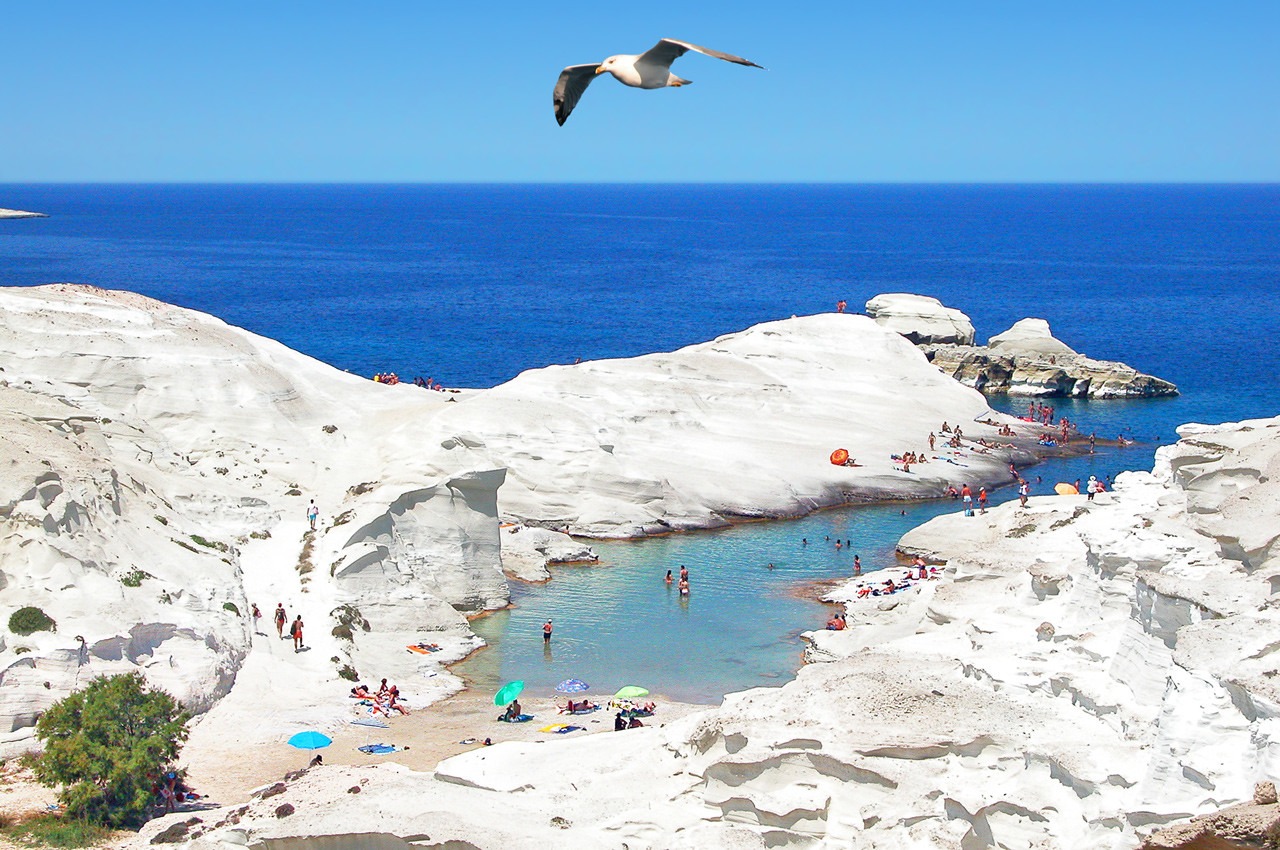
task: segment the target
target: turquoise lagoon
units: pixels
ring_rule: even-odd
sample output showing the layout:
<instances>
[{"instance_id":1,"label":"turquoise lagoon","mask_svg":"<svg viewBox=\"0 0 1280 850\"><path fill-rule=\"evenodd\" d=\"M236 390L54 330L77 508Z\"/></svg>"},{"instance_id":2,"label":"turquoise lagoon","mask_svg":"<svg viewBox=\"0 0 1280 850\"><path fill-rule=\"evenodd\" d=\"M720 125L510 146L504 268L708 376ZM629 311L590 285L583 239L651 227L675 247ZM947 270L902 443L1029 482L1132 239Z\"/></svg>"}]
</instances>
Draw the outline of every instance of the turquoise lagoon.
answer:
<instances>
[{"instance_id":1,"label":"turquoise lagoon","mask_svg":"<svg viewBox=\"0 0 1280 850\"><path fill-rule=\"evenodd\" d=\"M529 694L551 696L557 683L570 677L588 681L594 694L607 694L632 683L679 701L715 704L727 693L760 686L780 686L792 678L802 662L802 632L822 628L832 608L817 601L815 583L850 578L855 555L860 555L864 574L896 565L894 547L904 532L942 513L960 510L956 501L892 503L826 510L800 519L745 523L721 530L683 533L635 541L593 541L600 564L555 567L550 582L535 585L512 582L512 607L475 621L473 627L490 645L453 669L480 691L494 691L506 680L524 679ZM1035 495L1051 494L1054 483L1150 467L1154 444L1144 443L1129 449L1106 449L1093 456L1051 460L1026 470ZM1059 408L1075 416L1092 407L1100 437L1133 432L1132 413L1157 409L1160 403L1060 403ZM667 569L677 572L682 564L690 570L691 594L685 599L663 581ZM993 505L1017 496L1011 486L993 492ZM553 621L554 639L546 646L540 630L547 618ZM1133 421L1151 423L1144 413ZM836 550L835 540L851 542ZM1026 404L1010 400L1009 409Z\"/></svg>"}]
</instances>

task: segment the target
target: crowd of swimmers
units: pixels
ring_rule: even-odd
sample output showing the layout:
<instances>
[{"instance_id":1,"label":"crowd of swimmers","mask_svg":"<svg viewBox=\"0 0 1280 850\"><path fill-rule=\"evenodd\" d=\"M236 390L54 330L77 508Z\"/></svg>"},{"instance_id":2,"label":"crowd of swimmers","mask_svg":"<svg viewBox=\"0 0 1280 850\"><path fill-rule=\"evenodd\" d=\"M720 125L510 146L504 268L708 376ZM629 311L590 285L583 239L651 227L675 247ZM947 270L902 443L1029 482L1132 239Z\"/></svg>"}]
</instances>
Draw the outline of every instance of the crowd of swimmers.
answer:
<instances>
[{"instance_id":1,"label":"crowd of swimmers","mask_svg":"<svg viewBox=\"0 0 1280 850\"><path fill-rule=\"evenodd\" d=\"M682 596L688 596L690 592L689 573L688 568L681 564L679 571L679 580L677 584L679 594ZM673 584L674 578L672 570L668 569L664 579L665 584L669 586Z\"/></svg>"}]
</instances>

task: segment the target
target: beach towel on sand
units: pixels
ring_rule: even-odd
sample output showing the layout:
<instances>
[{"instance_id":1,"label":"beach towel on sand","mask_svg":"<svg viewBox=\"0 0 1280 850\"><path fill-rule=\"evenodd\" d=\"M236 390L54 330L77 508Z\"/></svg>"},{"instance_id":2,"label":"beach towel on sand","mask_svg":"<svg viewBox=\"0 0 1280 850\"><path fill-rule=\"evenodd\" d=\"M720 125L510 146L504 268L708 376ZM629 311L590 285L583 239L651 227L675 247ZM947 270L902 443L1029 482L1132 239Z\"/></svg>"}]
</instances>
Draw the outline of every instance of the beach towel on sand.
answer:
<instances>
[{"instance_id":1,"label":"beach towel on sand","mask_svg":"<svg viewBox=\"0 0 1280 850\"><path fill-rule=\"evenodd\" d=\"M365 753L379 755L393 753L400 750L397 746L381 743L371 744L358 747L359 750Z\"/></svg>"},{"instance_id":2,"label":"beach towel on sand","mask_svg":"<svg viewBox=\"0 0 1280 850\"><path fill-rule=\"evenodd\" d=\"M505 715L501 715L496 719L500 722L520 723L527 722L533 719L534 716L530 714L522 714L511 720L506 720Z\"/></svg>"},{"instance_id":3,"label":"beach towel on sand","mask_svg":"<svg viewBox=\"0 0 1280 850\"><path fill-rule=\"evenodd\" d=\"M385 729L390 728L388 723L382 720L372 717L361 717L351 721L352 724Z\"/></svg>"}]
</instances>

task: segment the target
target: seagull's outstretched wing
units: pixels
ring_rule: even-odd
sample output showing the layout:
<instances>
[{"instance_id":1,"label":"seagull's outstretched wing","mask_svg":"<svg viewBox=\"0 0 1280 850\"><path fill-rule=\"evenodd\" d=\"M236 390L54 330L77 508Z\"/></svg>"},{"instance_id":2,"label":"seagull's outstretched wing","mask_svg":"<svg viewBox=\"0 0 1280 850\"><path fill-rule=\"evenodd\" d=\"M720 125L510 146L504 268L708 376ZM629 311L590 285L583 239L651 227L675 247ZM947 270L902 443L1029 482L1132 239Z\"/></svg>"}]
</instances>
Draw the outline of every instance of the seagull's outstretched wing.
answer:
<instances>
[{"instance_id":1,"label":"seagull's outstretched wing","mask_svg":"<svg viewBox=\"0 0 1280 850\"><path fill-rule=\"evenodd\" d=\"M597 73L600 63L567 66L560 74L553 93L553 99L556 121L562 126Z\"/></svg>"},{"instance_id":2,"label":"seagull's outstretched wing","mask_svg":"<svg viewBox=\"0 0 1280 850\"><path fill-rule=\"evenodd\" d=\"M764 68L758 64L738 56L710 49L690 43L671 39L663 38L653 47L640 56L638 62L669 67L674 60L690 50L706 55L745 66Z\"/></svg>"}]
</instances>

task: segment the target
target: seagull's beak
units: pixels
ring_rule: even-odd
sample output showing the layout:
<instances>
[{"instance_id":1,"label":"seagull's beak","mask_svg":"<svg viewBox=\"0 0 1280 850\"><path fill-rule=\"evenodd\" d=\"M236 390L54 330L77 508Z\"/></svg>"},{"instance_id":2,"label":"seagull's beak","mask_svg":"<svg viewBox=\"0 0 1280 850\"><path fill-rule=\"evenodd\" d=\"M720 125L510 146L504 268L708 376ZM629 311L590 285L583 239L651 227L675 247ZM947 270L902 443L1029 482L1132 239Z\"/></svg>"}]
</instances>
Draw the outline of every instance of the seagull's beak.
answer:
<instances>
[{"instance_id":1,"label":"seagull's beak","mask_svg":"<svg viewBox=\"0 0 1280 850\"><path fill-rule=\"evenodd\" d=\"M602 73L606 72L606 68L602 65L595 70L594 75L598 75Z\"/></svg>"}]
</instances>

